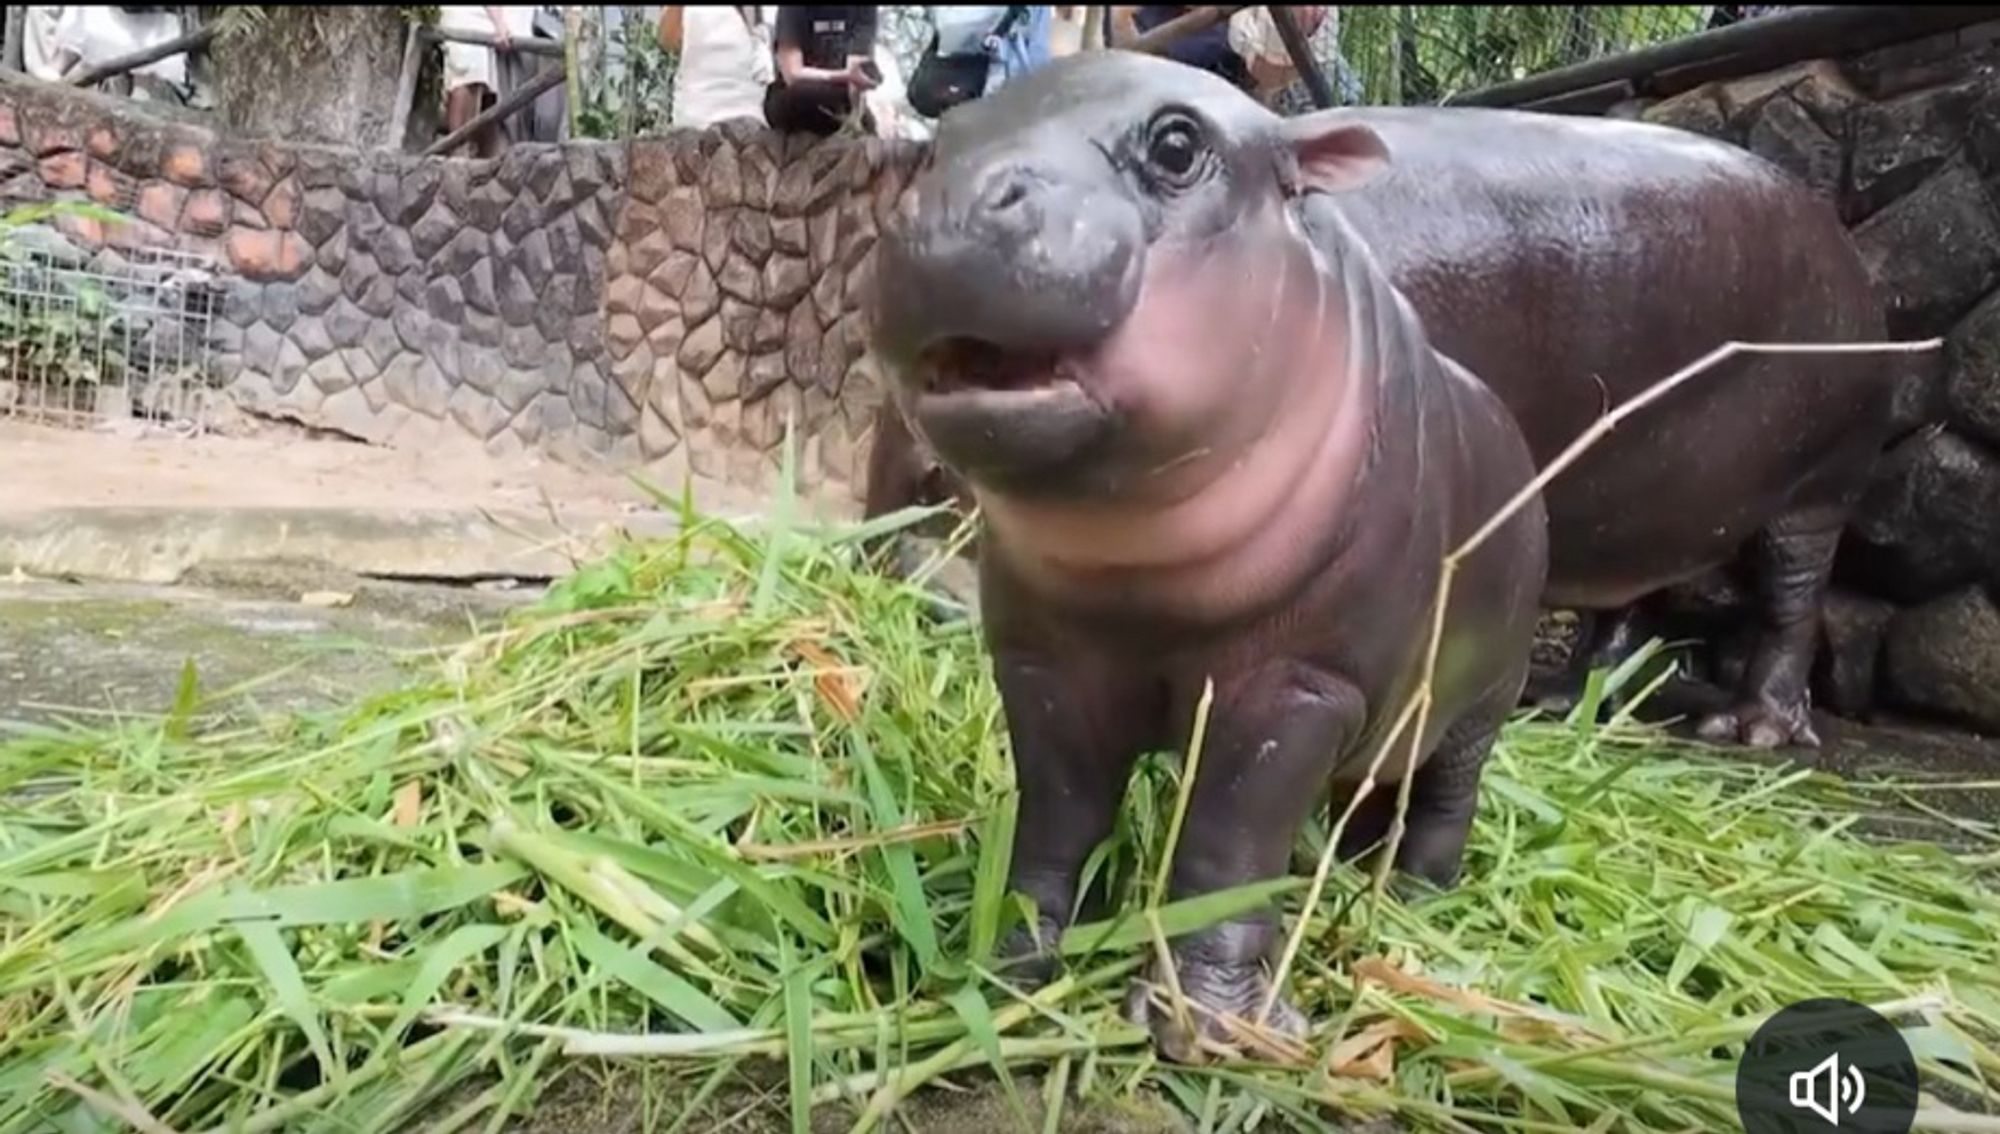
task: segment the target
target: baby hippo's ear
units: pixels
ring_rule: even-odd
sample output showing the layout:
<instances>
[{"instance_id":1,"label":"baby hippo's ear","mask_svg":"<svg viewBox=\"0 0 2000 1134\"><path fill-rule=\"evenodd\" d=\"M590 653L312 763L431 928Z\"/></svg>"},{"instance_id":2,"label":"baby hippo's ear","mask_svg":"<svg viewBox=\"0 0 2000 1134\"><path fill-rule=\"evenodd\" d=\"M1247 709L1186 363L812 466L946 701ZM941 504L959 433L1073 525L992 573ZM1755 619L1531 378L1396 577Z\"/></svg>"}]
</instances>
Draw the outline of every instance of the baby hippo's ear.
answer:
<instances>
[{"instance_id":1,"label":"baby hippo's ear","mask_svg":"<svg viewBox=\"0 0 2000 1134\"><path fill-rule=\"evenodd\" d=\"M1281 178L1287 192L1294 196L1311 191L1335 193L1356 189L1372 181L1386 169L1391 158L1385 142L1371 127L1348 120L1339 110L1309 114L1281 120L1278 143Z\"/></svg>"}]
</instances>

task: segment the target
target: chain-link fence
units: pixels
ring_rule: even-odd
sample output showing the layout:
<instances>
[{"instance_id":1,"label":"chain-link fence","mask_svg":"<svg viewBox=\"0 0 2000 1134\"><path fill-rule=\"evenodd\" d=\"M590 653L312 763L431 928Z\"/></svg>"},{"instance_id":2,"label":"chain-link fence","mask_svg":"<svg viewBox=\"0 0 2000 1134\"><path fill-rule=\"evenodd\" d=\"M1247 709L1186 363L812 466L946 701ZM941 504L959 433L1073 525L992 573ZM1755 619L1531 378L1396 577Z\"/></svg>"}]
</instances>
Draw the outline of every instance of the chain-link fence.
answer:
<instances>
[{"instance_id":1,"label":"chain-link fence","mask_svg":"<svg viewBox=\"0 0 2000 1134\"><path fill-rule=\"evenodd\" d=\"M1711 6L1421 6L1387 5L1340 8L1336 37L1319 36L1316 53L1344 101L1372 104L1434 104L1456 94L1675 39L1703 30L1715 16Z\"/></svg>"}]
</instances>

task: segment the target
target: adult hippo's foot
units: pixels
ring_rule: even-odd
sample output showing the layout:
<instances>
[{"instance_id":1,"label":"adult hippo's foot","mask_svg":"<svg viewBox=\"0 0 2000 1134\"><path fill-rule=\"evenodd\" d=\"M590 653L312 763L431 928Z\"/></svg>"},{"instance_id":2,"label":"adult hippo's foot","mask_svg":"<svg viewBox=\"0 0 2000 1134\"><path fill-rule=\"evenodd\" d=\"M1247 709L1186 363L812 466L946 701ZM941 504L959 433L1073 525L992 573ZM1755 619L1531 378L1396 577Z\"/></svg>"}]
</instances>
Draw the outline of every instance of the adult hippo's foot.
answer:
<instances>
[{"instance_id":1,"label":"adult hippo's foot","mask_svg":"<svg viewBox=\"0 0 2000 1134\"><path fill-rule=\"evenodd\" d=\"M1260 1054L1279 1057L1302 1041L1309 1030L1305 1016L1283 996L1270 998L1271 977L1260 942L1269 935L1264 926L1236 925L1173 950L1174 973L1171 982L1160 972L1157 959L1130 988L1125 1005L1127 1020L1150 1031L1160 1056L1175 1063L1197 1064L1220 1058Z\"/></svg>"},{"instance_id":2,"label":"adult hippo's foot","mask_svg":"<svg viewBox=\"0 0 2000 1134\"><path fill-rule=\"evenodd\" d=\"M1822 508L1785 514L1759 534L1756 542L1754 567L1763 624L1733 708L1707 717L1697 728L1698 736L1713 743L1734 742L1760 749L1794 746L1817 748L1821 742L1811 725L1809 683L1823 597L1828 585L1844 515L1836 509Z\"/></svg>"},{"instance_id":3,"label":"adult hippo's foot","mask_svg":"<svg viewBox=\"0 0 2000 1134\"><path fill-rule=\"evenodd\" d=\"M1064 926L1057 918L1041 914L1035 927L1018 926L1002 938L995 948L998 975L1019 989L1028 992L1036 991L1054 980L1061 967L1058 947Z\"/></svg>"}]
</instances>

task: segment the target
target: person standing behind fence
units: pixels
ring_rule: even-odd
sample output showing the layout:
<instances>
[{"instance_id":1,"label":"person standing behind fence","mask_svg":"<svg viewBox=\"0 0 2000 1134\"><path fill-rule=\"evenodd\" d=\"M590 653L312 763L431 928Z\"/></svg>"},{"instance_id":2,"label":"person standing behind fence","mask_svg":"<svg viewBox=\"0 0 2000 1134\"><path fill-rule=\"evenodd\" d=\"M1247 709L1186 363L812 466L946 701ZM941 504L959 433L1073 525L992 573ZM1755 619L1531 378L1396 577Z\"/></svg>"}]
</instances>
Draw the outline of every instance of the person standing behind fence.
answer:
<instances>
[{"instance_id":1,"label":"person standing behind fence","mask_svg":"<svg viewBox=\"0 0 2000 1134\"><path fill-rule=\"evenodd\" d=\"M765 91L775 77L770 35L757 6L664 6L659 23L660 45L677 57L669 119L674 126L701 129L731 119L749 119L763 124Z\"/></svg>"},{"instance_id":2,"label":"person standing behind fence","mask_svg":"<svg viewBox=\"0 0 2000 1134\"><path fill-rule=\"evenodd\" d=\"M498 99L499 82L494 49L446 40L443 44L446 102L445 129L449 133L458 131ZM493 36L503 50L510 49L513 39L532 36L535 6L441 6L436 24L440 30ZM495 157L502 149L503 133L497 124L489 124L472 140L475 151L479 157Z\"/></svg>"},{"instance_id":3,"label":"person standing behind fence","mask_svg":"<svg viewBox=\"0 0 2000 1134\"><path fill-rule=\"evenodd\" d=\"M1159 55L1219 75L1245 91L1253 91L1256 84L1245 61L1231 45L1227 22L1223 21L1181 38L1163 48ZM1197 9L1191 6L1121 6L1112 8L1113 47L1123 47L1133 39Z\"/></svg>"},{"instance_id":4,"label":"person standing behind fence","mask_svg":"<svg viewBox=\"0 0 2000 1134\"><path fill-rule=\"evenodd\" d=\"M767 124L780 131L832 135L855 111L861 95L878 85L878 70L872 59L877 31L877 9L873 6L779 6L774 24L774 52L777 77L765 91L764 108ZM872 117L863 111L863 129L871 134L875 128Z\"/></svg>"}]
</instances>

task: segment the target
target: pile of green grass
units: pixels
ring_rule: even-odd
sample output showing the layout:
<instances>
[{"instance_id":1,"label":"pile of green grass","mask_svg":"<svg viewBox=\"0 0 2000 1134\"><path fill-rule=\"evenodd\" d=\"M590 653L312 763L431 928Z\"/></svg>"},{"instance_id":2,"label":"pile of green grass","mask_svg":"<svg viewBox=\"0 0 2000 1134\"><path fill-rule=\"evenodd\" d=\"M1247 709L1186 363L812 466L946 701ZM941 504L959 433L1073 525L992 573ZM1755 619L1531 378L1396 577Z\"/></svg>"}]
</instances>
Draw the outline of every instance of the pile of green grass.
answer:
<instances>
[{"instance_id":1,"label":"pile of green grass","mask_svg":"<svg viewBox=\"0 0 2000 1134\"><path fill-rule=\"evenodd\" d=\"M1152 1091L1212 1130L1315 1128L1391 1113L1412 1129L1680 1131L1734 1129L1733 1056L1767 1014L1797 999L1833 995L1892 1007L1920 1058L1932 1098L1995 1110L1986 1082L2000 1070L2000 835L1961 820L1972 854L1864 841L1855 830L1892 795L1791 772L1690 757L1644 729L1521 722L1507 730L1492 765L1464 886L1413 904L1353 902L1368 880L1341 867L1311 920L1293 986L1318 1025L1307 1064L1162 1065L1118 1010L1124 989L1156 939L1278 894L1296 917L1304 880L1158 908L1152 885L1179 789L1167 761L1146 763L1113 841L1092 867L1121 903L1113 921L1070 931L1068 975L1029 999L991 978L985 961L1016 910L1004 892L1012 788L999 707L973 630L930 623L923 593L863 569L854 531L757 533L691 516L678 539L626 546L565 580L533 612L350 712L229 722L209 718L191 672L171 712L110 727L24 733L0 743L0 1131L499 1129L587 1055L642 1063L659 1128L702 1129L701 1105L747 1084L774 1127L806 1130L816 1108L838 1107L872 1129L923 1086L992 1073L1036 1072L1053 1131L1076 1100ZM1992 1131L1999 1123L1933 1102L1919 1128Z\"/></svg>"}]
</instances>

